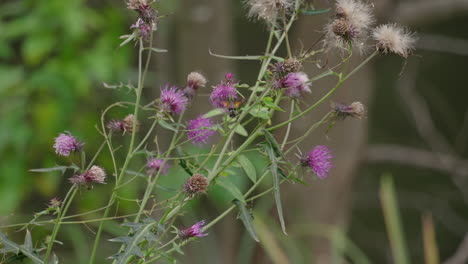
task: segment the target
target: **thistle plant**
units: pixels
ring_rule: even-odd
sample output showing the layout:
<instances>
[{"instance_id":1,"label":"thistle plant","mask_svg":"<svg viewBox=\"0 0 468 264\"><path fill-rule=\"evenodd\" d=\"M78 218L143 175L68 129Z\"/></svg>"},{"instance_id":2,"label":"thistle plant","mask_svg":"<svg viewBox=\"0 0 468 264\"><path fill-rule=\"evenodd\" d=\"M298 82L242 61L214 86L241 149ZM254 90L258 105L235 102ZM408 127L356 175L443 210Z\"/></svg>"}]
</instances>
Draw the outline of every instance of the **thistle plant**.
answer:
<instances>
[{"instance_id":1,"label":"thistle plant","mask_svg":"<svg viewBox=\"0 0 468 264\"><path fill-rule=\"evenodd\" d=\"M170 80L160 80L168 83L160 89L160 97L143 102L142 91L152 86L146 82L151 60L163 50L152 46L159 24L164 22L153 0L128 0L127 7L136 11L138 17L133 25L129 26L131 33L122 37L121 46L135 44L138 58L138 83L126 85L135 95L134 102L118 102L104 108L98 130L103 142L88 162L85 157L90 154L85 144L68 132L59 134L53 146L59 156L76 156L82 159L79 165L73 163L49 169L71 171L70 188L65 197L54 198L47 211L26 224L15 225L28 229L37 224L51 224L51 233L41 248L18 249L2 248L3 253L17 254L21 251L37 263L46 263L63 260L52 252L61 245L55 243L64 220L75 216L66 215L71 205L80 202L75 198L98 190L100 184L112 185L112 191L105 206L97 211L102 215L92 221L99 222L90 254L89 263L103 263L103 259L98 259L97 252L101 244L110 242L102 239L103 228L108 219L120 219L128 235L109 240L121 244L119 250L109 257L114 263L154 263L161 259L171 259L191 241L210 235L207 231L235 209L252 239L259 241L252 223L253 218L246 204L273 193L280 225L286 235L287 227L283 217L280 187L283 183L303 182L311 179L328 180L333 170L333 151L323 144L309 149L300 149L318 127L328 125L330 130L335 122L351 117L358 119L365 117L365 106L361 103L332 103L331 109L317 122L308 124L308 130L298 138L290 138L292 126L296 121L309 122L304 117L324 103L329 103L335 91L345 84L347 80L378 54L396 54L406 59L414 49L414 35L396 24L375 26L371 6L357 0L338 0L334 7L334 14L325 26L321 44L300 52L292 51L288 35L293 24L303 15L324 13L309 8L300 0L247 0L245 4L250 18L262 24L270 33L262 55L245 57L211 54L226 59L256 59L261 63L255 83L243 83L237 75L227 73L211 84L200 72L187 73L187 83L178 85L169 84ZM234 196L233 204L213 219L202 219L191 227L181 229L178 224L190 200L205 196L210 199L209 189L216 184ZM140 181L135 172L144 179L142 196L134 197L136 211L132 216L121 217L116 203L122 198L118 194L129 182ZM171 169L181 167L185 173L185 183L173 194L172 198L159 201L152 199L162 177L171 177ZM318 60L322 53L329 55L336 53L343 58L338 64L329 66L320 73L314 76L304 70L304 65L312 59ZM225 177L231 167L241 167L252 182L247 192L243 193ZM186 111L190 111L195 103L211 103L213 109L206 113L198 113L195 119L189 120L185 118ZM268 164L257 177L254 164L246 157L247 152L268 159ZM322 96L314 91L316 81L323 78L331 78L337 82ZM167 149L159 149L158 137L155 133L156 127L171 132ZM129 137L128 143L117 151L126 153L122 160L116 155L117 147L113 140L117 136ZM283 111L282 106L289 106L289 119L278 123L273 122L276 112ZM117 108L134 109L119 119L111 119L108 114ZM192 146L208 148L207 154L189 155L184 149ZM108 155L112 161L112 167L104 168L95 161L102 155ZM349 64L354 50L359 50L361 62L353 68ZM49 213L53 213L54 220L40 220ZM281 48L288 50L285 58L278 55ZM274 133L285 128L284 137L280 138ZM201 93L210 93L209 99L201 97L194 100ZM239 144L234 144L234 138L241 140ZM266 191L258 191L268 185Z\"/></svg>"}]
</instances>

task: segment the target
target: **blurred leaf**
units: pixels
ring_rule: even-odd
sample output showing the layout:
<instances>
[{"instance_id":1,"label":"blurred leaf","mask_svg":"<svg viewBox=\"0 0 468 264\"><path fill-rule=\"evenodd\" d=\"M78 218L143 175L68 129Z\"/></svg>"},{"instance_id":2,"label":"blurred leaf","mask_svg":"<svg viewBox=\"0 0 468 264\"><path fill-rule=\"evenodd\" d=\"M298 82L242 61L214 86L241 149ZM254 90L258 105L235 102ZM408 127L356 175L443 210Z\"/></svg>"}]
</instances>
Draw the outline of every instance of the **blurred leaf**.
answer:
<instances>
[{"instance_id":1,"label":"blurred leaf","mask_svg":"<svg viewBox=\"0 0 468 264\"><path fill-rule=\"evenodd\" d=\"M382 208L384 214L384 218L390 242L392 252L395 264L410 264L409 257L407 251L407 246L405 241L403 228L401 222L399 213L398 204L396 196L392 178L390 174L386 174L381 177L380 197Z\"/></svg>"},{"instance_id":2,"label":"blurred leaf","mask_svg":"<svg viewBox=\"0 0 468 264\"><path fill-rule=\"evenodd\" d=\"M0 95L1 95L7 92L9 88L10 88L16 85L22 81L24 77L24 69L20 66L10 66L8 67L0 66Z\"/></svg>"},{"instance_id":3,"label":"blurred leaf","mask_svg":"<svg viewBox=\"0 0 468 264\"><path fill-rule=\"evenodd\" d=\"M269 108L260 106L261 105L256 105L258 106L253 107L249 112L252 116L267 120L268 120L271 118Z\"/></svg>"},{"instance_id":4,"label":"blurred leaf","mask_svg":"<svg viewBox=\"0 0 468 264\"><path fill-rule=\"evenodd\" d=\"M254 166L247 157L243 155L239 155L237 159L239 163L247 175L252 181L254 183L256 182L257 178L256 170Z\"/></svg>"},{"instance_id":5,"label":"blurred leaf","mask_svg":"<svg viewBox=\"0 0 468 264\"><path fill-rule=\"evenodd\" d=\"M248 132L247 131L242 125L238 124L235 128L235 133L236 133L242 136L246 137L248 136Z\"/></svg>"},{"instance_id":6,"label":"blurred leaf","mask_svg":"<svg viewBox=\"0 0 468 264\"><path fill-rule=\"evenodd\" d=\"M42 61L55 47L56 41L56 36L45 34L34 34L27 37L24 42L22 48L22 54L26 63L30 65L36 65Z\"/></svg>"},{"instance_id":7,"label":"blurred leaf","mask_svg":"<svg viewBox=\"0 0 468 264\"><path fill-rule=\"evenodd\" d=\"M164 120L159 120L158 122L160 126L167 129L172 131L177 132L177 129L175 127L168 123Z\"/></svg>"},{"instance_id":8,"label":"blurred leaf","mask_svg":"<svg viewBox=\"0 0 468 264\"><path fill-rule=\"evenodd\" d=\"M226 59L241 60L260 60L266 57L264 56L229 56L217 54L214 53L209 50L209 54L213 56Z\"/></svg>"},{"instance_id":9,"label":"blurred leaf","mask_svg":"<svg viewBox=\"0 0 468 264\"><path fill-rule=\"evenodd\" d=\"M278 242L279 242L273 231L267 224L262 217L256 217L255 227L259 237L262 239L262 243L260 245L264 248L272 263L278 264L282 264L291 263L288 258L287 255L281 247Z\"/></svg>"},{"instance_id":10,"label":"blurred leaf","mask_svg":"<svg viewBox=\"0 0 468 264\"><path fill-rule=\"evenodd\" d=\"M434 224L432 216L430 213L425 213L422 218L423 234L424 250L425 260L425 264L440 264L439 255L439 250L437 244Z\"/></svg>"},{"instance_id":11,"label":"blurred leaf","mask_svg":"<svg viewBox=\"0 0 468 264\"><path fill-rule=\"evenodd\" d=\"M331 9L329 8L327 9L302 9L300 10L302 14L307 15L317 15L329 12Z\"/></svg>"},{"instance_id":12,"label":"blurred leaf","mask_svg":"<svg viewBox=\"0 0 468 264\"><path fill-rule=\"evenodd\" d=\"M7 236L0 232L0 244L3 244L3 248L0 249L0 253L12 253L17 254L20 252L26 256L34 262L32 263L39 264L43 264L44 262L34 253L34 249L32 247L32 242L30 234L28 230L27 229L25 240L25 242L23 246L21 246L9 240Z\"/></svg>"},{"instance_id":13,"label":"blurred leaf","mask_svg":"<svg viewBox=\"0 0 468 264\"><path fill-rule=\"evenodd\" d=\"M239 211L238 219L240 219L243 223L246 229L250 235L256 242L260 242L258 238L255 230L252 224L253 218L252 214L248 210L245 206L245 204L238 200L234 200L233 203L238 207Z\"/></svg>"},{"instance_id":14,"label":"blurred leaf","mask_svg":"<svg viewBox=\"0 0 468 264\"><path fill-rule=\"evenodd\" d=\"M224 177L218 177L217 182L217 184L232 194L232 195L236 200L240 201L244 204L246 204L246 202L243 196L243 195L234 183L233 183L226 178Z\"/></svg>"},{"instance_id":15,"label":"blurred leaf","mask_svg":"<svg viewBox=\"0 0 468 264\"><path fill-rule=\"evenodd\" d=\"M208 118L223 114L225 113L225 110L218 108L211 110L203 115L204 118Z\"/></svg>"},{"instance_id":16,"label":"blurred leaf","mask_svg":"<svg viewBox=\"0 0 468 264\"><path fill-rule=\"evenodd\" d=\"M277 105L273 102L273 98L269 97L264 97L262 100L263 102L268 108L284 112L286 111L284 110Z\"/></svg>"}]
</instances>

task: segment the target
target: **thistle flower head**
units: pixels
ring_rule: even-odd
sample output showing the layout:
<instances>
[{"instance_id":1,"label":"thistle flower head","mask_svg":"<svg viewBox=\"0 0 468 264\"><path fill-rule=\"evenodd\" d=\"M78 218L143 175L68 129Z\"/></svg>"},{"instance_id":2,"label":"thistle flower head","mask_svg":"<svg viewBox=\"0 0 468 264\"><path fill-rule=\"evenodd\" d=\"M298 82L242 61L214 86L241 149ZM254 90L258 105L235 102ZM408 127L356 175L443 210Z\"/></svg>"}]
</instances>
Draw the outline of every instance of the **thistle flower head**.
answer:
<instances>
[{"instance_id":1,"label":"thistle flower head","mask_svg":"<svg viewBox=\"0 0 468 264\"><path fill-rule=\"evenodd\" d=\"M133 125L135 121L136 122L135 127L135 131L138 132L140 127L140 123L137 119L136 121L133 114L129 114L122 120L112 120L107 123L107 128L111 131L113 132L132 133L133 129Z\"/></svg>"},{"instance_id":2,"label":"thistle flower head","mask_svg":"<svg viewBox=\"0 0 468 264\"><path fill-rule=\"evenodd\" d=\"M188 179L187 179L184 185L183 186L183 190L187 195L191 197L196 195L205 193L207 191L209 184L208 179L204 176L200 174L195 174Z\"/></svg>"},{"instance_id":3,"label":"thistle flower head","mask_svg":"<svg viewBox=\"0 0 468 264\"><path fill-rule=\"evenodd\" d=\"M207 143L209 138L215 134L217 132L209 128L215 126L210 118L205 118L201 115L197 118L189 121L187 126L188 132L187 131L188 140L189 138L192 142L192 143L197 145L201 144L205 144Z\"/></svg>"},{"instance_id":4,"label":"thistle flower head","mask_svg":"<svg viewBox=\"0 0 468 264\"><path fill-rule=\"evenodd\" d=\"M327 177L329 172L333 165L331 161L332 157L331 151L326 146L320 145L315 147L305 156L301 160L302 166L311 168L314 174L316 174L319 178L323 179Z\"/></svg>"},{"instance_id":5,"label":"thistle flower head","mask_svg":"<svg viewBox=\"0 0 468 264\"><path fill-rule=\"evenodd\" d=\"M52 198L49 202L48 206L52 208L56 208L61 207L59 206L63 203L62 202L59 198L55 197L53 198Z\"/></svg>"},{"instance_id":6,"label":"thistle flower head","mask_svg":"<svg viewBox=\"0 0 468 264\"><path fill-rule=\"evenodd\" d=\"M235 87L234 78L232 74L233 73L227 73L224 80L219 84L215 86L210 96L211 103L216 107L219 108L225 108L225 103L223 102L229 101L233 101L238 99L238 96L237 91Z\"/></svg>"},{"instance_id":7,"label":"thistle flower head","mask_svg":"<svg viewBox=\"0 0 468 264\"><path fill-rule=\"evenodd\" d=\"M264 20L269 23L273 23L279 18L281 18L279 11L283 11L289 13L294 9L294 5L295 1L293 0L246 0L246 4L249 8L248 16L255 19Z\"/></svg>"},{"instance_id":8,"label":"thistle flower head","mask_svg":"<svg viewBox=\"0 0 468 264\"><path fill-rule=\"evenodd\" d=\"M143 39L146 40L148 40L152 31L156 31L157 29L157 24L154 22L145 22L142 18L138 18L138 19L135 24L131 25L130 29L135 29L137 35Z\"/></svg>"},{"instance_id":9,"label":"thistle flower head","mask_svg":"<svg viewBox=\"0 0 468 264\"><path fill-rule=\"evenodd\" d=\"M164 163L164 160L155 158L154 156L147 161L147 166L146 164L147 169L147 173L150 175L156 174L157 172L161 170L161 173L165 175L166 171L169 167L168 162L166 162Z\"/></svg>"},{"instance_id":10,"label":"thistle flower head","mask_svg":"<svg viewBox=\"0 0 468 264\"><path fill-rule=\"evenodd\" d=\"M177 86L168 87L170 85L166 85L164 89L162 89L160 97L160 106L162 110L171 114L179 114L186 109L188 102L188 98L184 95L183 91L180 91Z\"/></svg>"},{"instance_id":11,"label":"thistle flower head","mask_svg":"<svg viewBox=\"0 0 468 264\"><path fill-rule=\"evenodd\" d=\"M207 82L206 78L201 74L197 72L191 72L187 77L187 85L185 89L184 90L185 95L188 97L192 97L195 95L199 88L204 87L206 87L205 86Z\"/></svg>"},{"instance_id":12,"label":"thistle flower head","mask_svg":"<svg viewBox=\"0 0 468 264\"><path fill-rule=\"evenodd\" d=\"M81 151L81 150L84 145L85 144L79 141L67 131L65 135L65 133L60 133L58 137L55 138L55 142L53 146L55 148L55 152L59 155L64 156L68 156L73 152L77 152Z\"/></svg>"},{"instance_id":13,"label":"thistle flower head","mask_svg":"<svg viewBox=\"0 0 468 264\"><path fill-rule=\"evenodd\" d=\"M356 48L362 52L366 48L366 43L370 29L375 20L373 15L371 6L357 0L338 0L336 3L336 17L325 26L325 34L324 45L329 49L336 48L340 50L344 50L348 49L350 45L355 48Z\"/></svg>"},{"instance_id":14,"label":"thistle flower head","mask_svg":"<svg viewBox=\"0 0 468 264\"><path fill-rule=\"evenodd\" d=\"M93 183L98 183L103 184L105 183L106 175L105 171L100 167L95 165L93 165L89 170L82 174L78 174L73 176L69 179L70 182L76 185L89 185Z\"/></svg>"},{"instance_id":15,"label":"thistle flower head","mask_svg":"<svg viewBox=\"0 0 468 264\"><path fill-rule=\"evenodd\" d=\"M341 119L345 119L347 117L352 117L360 119L366 116L366 111L364 105L360 102L354 102L349 105L341 103L332 103L332 110L335 114L337 118Z\"/></svg>"},{"instance_id":16,"label":"thistle flower head","mask_svg":"<svg viewBox=\"0 0 468 264\"><path fill-rule=\"evenodd\" d=\"M136 10L144 21L150 23L150 24L156 22L157 11L150 5L155 1L153 0L128 0L127 5L128 9Z\"/></svg>"},{"instance_id":17,"label":"thistle flower head","mask_svg":"<svg viewBox=\"0 0 468 264\"><path fill-rule=\"evenodd\" d=\"M413 33L410 32L406 29L396 24L389 24L385 25L381 25L374 29L373 34L372 32L373 37L376 41L376 47L378 51L384 54L393 53L401 56L407 58L411 53L414 49L416 39Z\"/></svg>"},{"instance_id":18,"label":"thistle flower head","mask_svg":"<svg viewBox=\"0 0 468 264\"><path fill-rule=\"evenodd\" d=\"M209 235L207 234L202 232L202 227L205 223L205 221L200 221L188 228L179 230L179 231L178 235L180 239L185 240L186 240L193 237L203 237Z\"/></svg>"},{"instance_id":19,"label":"thistle flower head","mask_svg":"<svg viewBox=\"0 0 468 264\"><path fill-rule=\"evenodd\" d=\"M289 97L294 98L300 98L305 93L309 93L311 92L310 88L309 79L306 73L302 72L292 72L294 73L289 73L282 81L282 87L286 88L285 92Z\"/></svg>"}]
</instances>

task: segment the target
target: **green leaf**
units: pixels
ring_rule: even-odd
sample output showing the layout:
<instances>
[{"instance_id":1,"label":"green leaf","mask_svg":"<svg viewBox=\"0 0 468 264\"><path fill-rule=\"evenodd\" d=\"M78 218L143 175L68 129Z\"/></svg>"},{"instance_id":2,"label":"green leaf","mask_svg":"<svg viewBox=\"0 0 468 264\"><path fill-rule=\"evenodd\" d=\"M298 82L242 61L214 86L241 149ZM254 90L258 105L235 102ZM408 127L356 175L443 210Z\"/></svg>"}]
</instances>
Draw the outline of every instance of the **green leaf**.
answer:
<instances>
[{"instance_id":1,"label":"green leaf","mask_svg":"<svg viewBox=\"0 0 468 264\"><path fill-rule=\"evenodd\" d=\"M267 120L268 120L272 117L270 117L270 112L268 108L267 107L263 107L259 105L254 107L248 112L252 115L252 116Z\"/></svg>"},{"instance_id":2,"label":"green leaf","mask_svg":"<svg viewBox=\"0 0 468 264\"><path fill-rule=\"evenodd\" d=\"M284 110L274 103L272 98L270 97L265 97L264 99L263 97L263 102L268 108L284 112L286 111Z\"/></svg>"},{"instance_id":3,"label":"green leaf","mask_svg":"<svg viewBox=\"0 0 468 264\"><path fill-rule=\"evenodd\" d=\"M164 120L159 120L158 122L160 126L164 128L172 131L177 132L177 129L175 127L168 123Z\"/></svg>"},{"instance_id":4,"label":"green leaf","mask_svg":"<svg viewBox=\"0 0 468 264\"><path fill-rule=\"evenodd\" d=\"M248 132L247 131L242 125L238 124L235 128L235 133L236 133L242 136L246 137L248 136Z\"/></svg>"},{"instance_id":5,"label":"green leaf","mask_svg":"<svg viewBox=\"0 0 468 264\"><path fill-rule=\"evenodd\" d=\"M214 53L209 50L209 54L216 57L228 59L241 60L260 60L264 58L266 57L264 56L259 56L261 55L253 56L229 56L217 54Z\"/></svg>"},{"instance_id":6,"label":"green leaf","mask_svg":"<svg viewBox=\"0 0 468 264\"><path fill-rule=\"evenodd\" d=\"M252 223L253 219L252 215L245 206L245 204L238 200L234 200L233 203L238 207L239 211L238 219L240 219L243 223L245 227L250 235L256 242L260 242L257 235L253 225Z\"/></svg>"},{"instance_id":7,"label":"green leaf","mask_svg":"<svg viewBox=\"0 0 468 264\"><path fill-rule=\"evenodd\" d=\"M254 166L247 157L243 155L239 155L237 159L239 163L247 175L252 181L254 183L256 182L257 178L256 170Z\"/></svg>"},{"instance_id":8,"label":"green leaf","mask_svg":"<svg viewBox=\"0 0 468 264\"><path fill-rule=\"evenodd\" d=\"M217 182L218 185L225 189L230 193L232 194L235 199L240 201L244 204L246 204L245 200L242 193L240 191L235 184L228 180L227 178L223 177L218 177Z\"/></svg>"},{"instance_id":9,"label":"green leaf","mask_svg":"<svg viewBox=\"0 0 468 264\"><path fill-rule=\"evenodd\" d=\"M317 15L329 12L331 9L329 8L327 9L302 9L300 10L302 14L307 15Z\"/></svg>"},{"instance_id":10,"label":"green leaf","mask_svg":"<svg viewBox=\"0 0 468 264\"><path fill-rule=\"evenodd\" d=\"M34 253L34 249L32 247L32 242L31 237L29 231L27 231L24 245L19 245L9 240L6 235L1 232L0 233L0 244L3 244L3 248L0 249L0 254L11 253L17 254L21 251L24 255L33 261L33 263L38 264L43 264L44 262Z\"/></svg>"},{"instance_id":11,"label":"green leaf","mask_svg":"<svg viewBox=\"0 0 468 264\"><path fill-rule=\"evenodd\" d=\"M267 146L266 150L272 164L269 166L273 178L274 196L278 214L281 226L283 233L287 235L285 224L282 207L280 189L279 169L275 152L273 148L270 144L267 144Z\"/></svg>"},{"instance_id":12,"label":"green leaf","mask_svg":"<svg viewBox=\"0 0 468 264\"><path fill-rule=\"evenodd\" d=\"M262 130L268 143L270 144L274 151L276 155L276 157L282 157L284 158L280 147L273 135L268 131L268 130L264 129Z\"/></svg>"},{"instance_id":13,"label":"green leaf","mask_svg":"<svg viewBox=\"0 0 468 264\"><path fill-rule=\"evenodd\" d=\"M226 112L222 109L218 108L211 110L203 115L204 118L208 118L223 114Z\"/></svg>"}]
</instances>

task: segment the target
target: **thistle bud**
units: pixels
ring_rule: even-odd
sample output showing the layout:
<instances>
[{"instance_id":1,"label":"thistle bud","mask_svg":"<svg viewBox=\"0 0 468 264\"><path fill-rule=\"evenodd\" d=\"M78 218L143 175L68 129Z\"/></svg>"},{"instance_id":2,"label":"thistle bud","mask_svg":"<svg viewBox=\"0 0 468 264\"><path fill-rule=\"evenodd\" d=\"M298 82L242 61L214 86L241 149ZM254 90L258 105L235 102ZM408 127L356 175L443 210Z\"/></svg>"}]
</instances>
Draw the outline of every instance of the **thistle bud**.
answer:
<instances>
[{"instance_id":1,"label":"thistle bud","mask_svg":"<svg viewBox=\"0 0 468 264\"><path fill-rule=\"evenodd\" d=\"M200 174L195 174L189 178L185 183L183 187L183 191L189 196L192 197L197 195L206 193L207 190L209 185L208 179L204 176Z\"/></svg>"}]
</instances>

